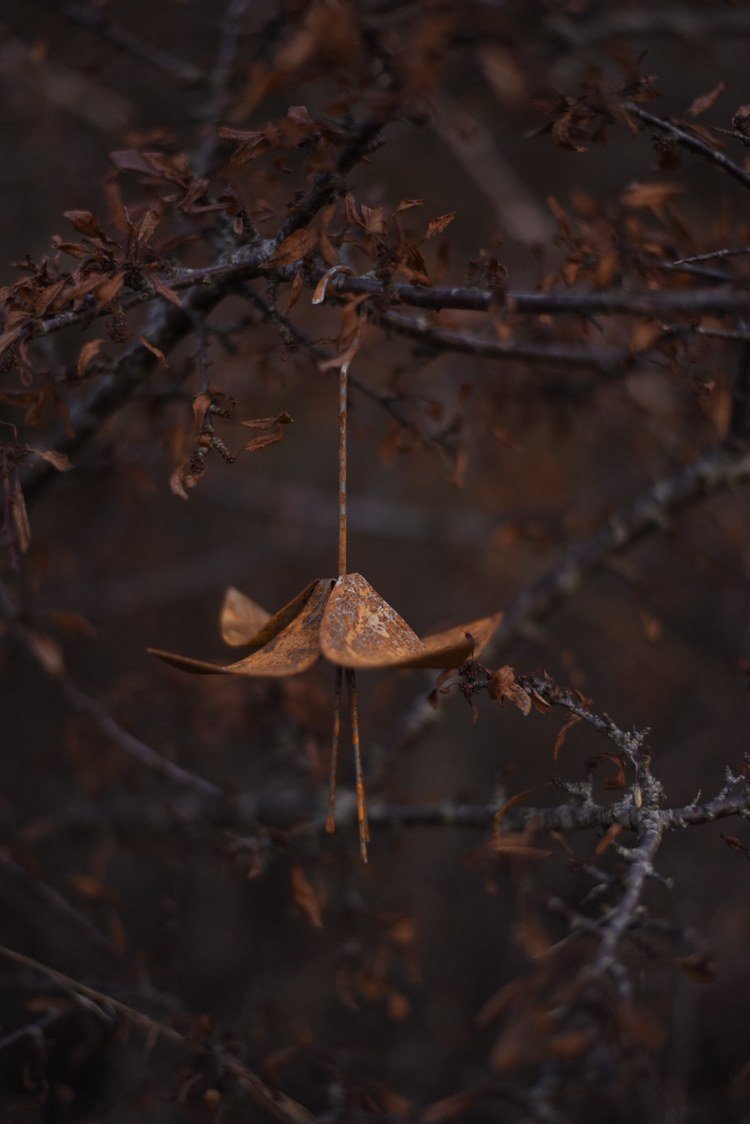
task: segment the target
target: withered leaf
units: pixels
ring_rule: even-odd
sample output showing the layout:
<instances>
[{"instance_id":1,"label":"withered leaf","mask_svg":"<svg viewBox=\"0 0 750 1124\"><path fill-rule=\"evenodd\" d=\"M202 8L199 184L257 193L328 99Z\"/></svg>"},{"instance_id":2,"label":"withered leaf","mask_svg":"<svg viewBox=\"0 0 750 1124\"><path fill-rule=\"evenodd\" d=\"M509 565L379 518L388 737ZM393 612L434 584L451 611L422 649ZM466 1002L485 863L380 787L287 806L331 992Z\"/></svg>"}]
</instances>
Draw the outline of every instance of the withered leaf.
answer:
<instances>
[{"instance_id":1,"label":"withered leaf","mask_svg":"<svg viewBox=\"0 0 750 1124\"><path fill-rule=\"evenodd\" d=\"M396 209L397 214L412 208L418 207L424 205L424 199L406 199L401 201Z\"/></svg>"},{"instance_id":2,"label":"withered leaf","mask_svg":"<svg viewBox=\"0 0 750 1124\"><path fill-rule=\"evenodd\" d=\"M142 336L138 337L140 343L149 351L154 355L165 368L169 368L169 364L163 351L155 345Z\"/></svg>"},{"instance_id":3,"label":"withered leaf","mask_svg":"<svg viewBox=\"0 0 750 1124\"><path fill-rule=\"evenodd\" d=\"M31 536L25 500L20 483L16 477L11 486L10 495L10 502L13 525L15 530L16 540L19 550L24 554L28 549L31 542Z\"/></svg>"},{"instance_id":4,"label":"withered leaf","mask_svg":"<svg viewBox=\"0 0 750 1124\"><path fill-rule=\"evenodd\" d=\"M125 278L125 271L118 271L105 280L95 291L96 301L96 310L100 311L116 300L123 286Z\"/></svg>"},{"instance_id":5,"label":"withered leaf","mask_svg":"<svg viewBox=\"0 0 750 1124\"><path fill-rule=\"evenodd\" d=\"M154 272L151 276L151 280L154 287L159 294L176 307L182 308L182 301L178 293L167 286L165 282Z\"/></svg>"},{"instance_id":6,"label":"withered leaf","mask_svg":"<svg viewBox=\"0 0 750 1124\"><path fill-rule=\"evenodd\" d=\"M683 193L683 188L676 184L665 182L632 182L620 196L620 201L626 206L634 208L646 208L658 213L668 201Z\"/></svg>"},{"instance_id":7,"label":"withered leaf","mask_svg":"<svg viewBox=\"0 0 750 1124\"><path fill-rule=\"evenodd\" d=\"M328 660L343 667L356 668L386 667L424 654L424 645L403 619L373 588L362 575L356 573L343 576L336 580L322 623L320 640L322 652Z\"/></svg>"},{"instance_id":8,"label":"withered leaf","mask_svg":"<svg viewBox=\"0 0 750 1124\"><path fill-rule=\"evenodd\" d=\"M691 104L687 112L690 117L695 118L705 112L712 107L727 87L725 81L719 81L711 90L695 99Z\"/></svg>"},{"instance_id":9,"label":"withered leaf","mask_svg":"<svg viewBox=\"0 0 750 1124\"><path fill-rule=\"evenodd\" d=\"M271 619L271 615L255 602L231 585L225 592L220 615L220 626L222 637L227 644L237 647L251 644L264 625Z\"/></svg>"},{"instance_id":10,"label":"withered leaf","mask_svg":"<svg viewBox=\"0 0 750 1124\"><path fill-rule=\"evenodd\" d=\"M82 377L90 363L107 341L104 339L95 339L86 342L83 346L77 360L76 371L79 377Z\"/></svg>"},{"instance_id":11,"label":"withered leaf","mask_svg":"<svg viewBox=\"0 0 750 1124\"><path fill-rule=\"evenodd\" d=\"M293 264L301 260L314 251L318 243L318 236L317 232L302 228L293 233L278 246L271 262L279 266Z\"/></svg>"},{"instance_id":12,"label":"withered leaf","mask_svg":"<svg viewBox=\"0 0 750 1124\"><path fill-rule=\"evenodd\" d=\"M426 240L440 234L453 222L456 217L457 212L451 212L437 217L429 222L424 238Z\"/></svg>"},{"instance_id":13,"label":"withered leaf","mask_svg":"<svg viewBox=\"0 0 750 1124\"><path fill-rule=\"evenodd\" d=\"M66 454L57 452L53 450L35 450L36 454L54 467L57 471L66 472L72 469L72 464L69 458Z\"/></svg>"},{"instance_id":14,"label":"withered leaf","mask_svg":"<svg viewBox=\"0 0 750 1124\"><path fill-rule=\"evenodd\" d=\"M306 106L291 106L287 111L287 117L297 124L312 124L312 120Z\"/></svg>"},{"instance_id":15,"label":"withered leaf","mask_svg":"<svg viewBox=\"0 0 750 1124\"><path fill-rule=\"evenodd\" d=\"M322 909L319 897L300 865L296 864L291 869L291 884L293 900L305 917L313 927L323 928Z\"/></svg>"},{"instance_id":16,"label":"withered leaf","mask_svg":"<svg viewBox=\"0 0 750 1124\"><path fill-rule=\"evenodd\" d=\"M309 597L298 612L290 621L256 652L231 665L222 666L155 649L149 649L150 653L183 670L206 674L235 674L253 676L281 677L298 674L312 666L320 655L320 624L330 593L332 583L328 578L314 583ZM273 617L265 627L269 628L273 623Z\"/></svg>"},{"instance_id":17,"label":"withered leaf","mask_svg":"<svg viewBox=\"0 0 750 1124\"><path fill-rule=\"evenodd\" d=\"M99 223L91 212L80 210L70 210L64 212L64 216L70 221L76 231L87 236L96 238L102 236L102 231Z\"/></svg>"},{"instance_id":18,"label":"withered leaf","mask_svg":"<svg viewBox=\"0 0 750 1124\"><path fill-rule=\"evenodd\" d=\"M443 632L427 636L422 640L424 651L418 656L404 662L403 666L413 668L427 668L438 669L456 666L470 658L477 658L486 646L503 619L503 612L489 616L451 628Z\"/></svg>"},{"instance_id":19,"label":"withered leaf","mask_svg":"<svg viewBox=\"0 0 750 1124\"><path fill-rule=\"evenodd\" d=\"M487 688L490 698L503 704L507 701L518 708L526 716L530 715L531 708L531 700L528 694L517 681L515 670L508 664L493 673Z\"/></svg>"}]
</instances>

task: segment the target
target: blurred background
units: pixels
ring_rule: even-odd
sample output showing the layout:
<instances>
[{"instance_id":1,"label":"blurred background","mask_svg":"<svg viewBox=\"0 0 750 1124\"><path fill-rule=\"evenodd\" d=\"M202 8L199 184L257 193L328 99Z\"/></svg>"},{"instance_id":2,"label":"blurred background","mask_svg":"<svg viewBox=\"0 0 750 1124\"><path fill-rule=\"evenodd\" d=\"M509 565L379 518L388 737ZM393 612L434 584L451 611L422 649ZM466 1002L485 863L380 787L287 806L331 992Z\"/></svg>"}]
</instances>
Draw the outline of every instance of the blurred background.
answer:
<instances>
[{"instance_id":1,"label":"blurred background","mask_svg":"<svg viewBox=\"0 0 750 1124\"><path fill-rule=\"evenodd\" d=\"M193 442L192 400L200 387L192 335L29 506L33 541L18 570L3 565L33 627L53 645L72 681L137 739L233 795L252 794L260 810L241 833L202 813L191 792L140 766L67 698L9 635L2 651L0 941L195 1034L207 1036L325 1120L527 1120L523 1109L493 1095L505 1081L521 1091L534 1077L492 1060L499 1026L477 1027L476 1014L500 987L530 972L529 901L579 901L591 885L559 841L546 862L520 868L487 861L488 827L374 826L369 867L360 864L351 816L333 837L308 826L325 799L334 671L327 664L287 681L190 678L149 658L147 646L223 659L217 614L228 583L273 612L311 580L336 572L336 374L288 347L262 316L227 337L249 306L230 297L211 316L207 347L210 384L237 398L237 418L293 416L283 442L227 465L216 455L186 503L171 493L168 479ZM635 212L643 237L686 253L748 244L744 188L690 155L665 173L647 135L613 127L606 144L568 152L538 134L550 89L573 93L590 66L621 82L632 65L657 78L656 114L681 116L696 98L726 82L705 120L725 129L747 98L748 5L597 3L271 3L246 5L232 105L218 123L258 129L297 104L330 117L361 78L371 25L398 58L425 60L421 109L388 125L384 144L347 177L358 203L393 210L403 198L425 200L403 220L422 233L428 220L455 210L455 222L423 250L433 275L458 285L488 246L507 270L510 289L534 290L565 258L549 197L580 216L591 199L606 212L633 182L669 180L681 189L666 214ZM621 376L431 352L395 335L372 329L351 371L377 398L351 390L350 561L420 634L500 609L639 492L722 440L737 348L705 339L672 362L649 353ZM739 662L748 656L748 490L739 488L694 507L592 576L562 607L502 654L522 674L545 668L627 729L649 727L654 769L674 806L715 793L747 749L748 690ZM110 151L140 147L195 152L217 123L206 119L206 84L222 37L222 8L205 0L63 5L0 0L1 186L0 237L6 282L15 276L10 263L49 254L52 235L71 236L65 209L104 215ZM648 900L681 939L644 952L640 978L651 1029L629 1058L633 1075L615 1105L599 1072L579 1099L578 1120L744 1120L749 1109L750 874L745 855L721 835L747 840L744 826L704 825L666 839L657 867L674 887L654 886ZM403 671L361 675L362 734L373 804L492 803L526 789L535 805L561 801L549 774L582 780L584 759L602 748L592 730L573 728L555 765L551 750L563 719L477 701L478 718L455 692L413 737L408 728L435 677ZM0 1049L4 1109L9 1120L266 1120L218 1077L195 1072L167 1046L145 1051L140 1034L72 1010L38 1036L25 1036ZM213 177L235 191L268 237L305 181L298 154L230 169L226 144ZM40 979L10 963L0 968L0 1040L39 1016ZM35 343L46 369L61 374L64 402L82 393L71 376L83 341L101 334L96 324ZM307 289L289 315L300 330L325 345L339 334L338 310L311 306ZM173 60L158 66L85 24L85 12L113 21ZM32 427L6 398L2 412L36 448L56 448L61 420L51 408ZM632 322L588 323L586 341L627 347ZM580 325L539 320L540 338L581 340ZM395 392L412 425L400 428L376 396ZM443 327L482 331L476 313L446 312ZM554 942L565 929L540 906L533 922ZM577 858L590 857L597 840L589 834L566 841ZM680 972L685 938L705 968ZM243 440L237 423L216 422L230 449ZM433 1106L465 1089L482 1091L470 1104ZM181 264L201 264L203 250L186 247ZM352 785L352 765L344 753L342 784ZM137 336L143 317L134 312L126 329ZM688 374L713 392L697 395Z\"/></svg>"}]
</instances>

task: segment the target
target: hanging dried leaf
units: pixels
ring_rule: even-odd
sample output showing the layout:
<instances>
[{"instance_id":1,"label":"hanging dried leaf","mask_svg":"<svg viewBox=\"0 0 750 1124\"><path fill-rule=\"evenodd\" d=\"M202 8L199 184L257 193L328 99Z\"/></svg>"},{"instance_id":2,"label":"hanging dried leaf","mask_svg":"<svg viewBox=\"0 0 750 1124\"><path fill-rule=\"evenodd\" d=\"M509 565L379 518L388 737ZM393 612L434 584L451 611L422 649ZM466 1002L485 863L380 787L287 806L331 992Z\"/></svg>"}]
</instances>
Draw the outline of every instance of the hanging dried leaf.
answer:
<instances>
[{"instance_id":1,"label":"hanging dried leaf","mask_svg":"<svg viewBox=\"0 0 750 1124\"><path fill-rule=\"evenodd\" d=\"M440 669L456 667L469 658L478 658L481 653L502 621L503 613L499 613L454 627L443 632L423 638L424 653L414 658L404 662L402 666L413 668L429 668Z\"/></svg>"},{"instance_id":2,"label":"hanging dried leaf","mask_svg":"<svg viewBox=\"0 0 750 1124\"><path fill-rule=\"evenodd\" d=\"M308 599L295 617L256 652L234 664L222 666L155 649L149 649L150 653L181 669L197 673L279 677L298 674L310 668L320 656L320 624L330 593L332 583L328 578L314 583ZM273 617L256 636L255 640L274 624Z\"/></svg>"},{"instance_id":3,"label":"hanging dried leaf","mask_svg":"<svg viewBox=\"0 0 750 1124\"><path fill-rule=\"evenodd\" d=\"M379 596L361 574L353 573L339 578L336 582L323 618L321 629L321 648L324 656L332 662L341 666L355 669L393 666L424 654L424 645L398 613Z\"/></svg>"},{"instance_id":4,"label":"hanging dried leaf","mask_svg":"<svg viewBox=\"0 0 750 1124\"><path fill-rule=\"evenodd\" d=\"M228 645L236 647L252 644L257 634L271 619L271 615L255 602L231 585L225 592L220 615L220 625L222 638Z\"/></svg>"}]
</instances>

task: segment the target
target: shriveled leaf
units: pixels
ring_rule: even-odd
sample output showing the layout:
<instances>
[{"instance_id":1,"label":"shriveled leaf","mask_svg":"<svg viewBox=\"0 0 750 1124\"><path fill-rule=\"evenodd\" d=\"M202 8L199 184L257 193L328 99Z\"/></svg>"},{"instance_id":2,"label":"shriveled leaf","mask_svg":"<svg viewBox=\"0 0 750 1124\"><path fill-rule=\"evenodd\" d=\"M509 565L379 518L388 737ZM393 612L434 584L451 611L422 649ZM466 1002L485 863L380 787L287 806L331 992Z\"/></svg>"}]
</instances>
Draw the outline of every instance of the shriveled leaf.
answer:
<instances>
[{"instance_id":1,"label":"shriveled leaf","mask_svg":"<svg viewBox=\"0 0 750 1124\"><path fill-rule=\"evenodd\" d=\"M331 581L325 579L315 583L311 595L299 614L258 651L233 664L222 666L155 649L149 649L150 653L183 670L206 674L231 674L255 676L283 677L300 673L311 667L320 656L320 624L331 589Z\"/></svg>"},{"instance_id":2,"label":"shriveled leaf","mask_svg":"<svg viewBox=\"0 0 750 1124\"><path fill-rule=\"evenodd\" d=\"M711 90L695 99L691 104L687 112L690 117L695 118L701 115L712 107L727 87L725 81L719 81Z\"/></svg>"},{"instance_id":3,"label":"shriveled leaf","mask_svg":"<svg viewBox=\"0 0 750 1124\"><path fill-rule=\"evenodd\" d=\"M320 579L310 583L298 594L273 615L268 618L246 642L255 646L264 645L285 628L294 618L300 614L322 580L327 580L330 587L330 579Z\"/></svg>"},{"instance_id":4,"label":"shriveled leaf","mask_svg":"<svg viewBox=\"0 0 750 1124\"><path fill-rule=\"evenodd\" d=\"M72 463L67 455L53 450L35 450L36 454L54 467L57 471L66 472L72 469Z\"/></svg>"},{"instance_id":5,"label":"shriveled leaf","mask_svg":"<svg viewBox=\"0 0 750 1124\"><path fill-rule=\"evenodd\" d=\"M79 377L83 376L88 366L107 341L104 339L96 339L85 342L79 354L76 366L76 371Z\"/></svg>"},{"instance_id":6,"label":"shriveled leaf","mask_svg":"<svg viewBox=\"0 0 750 1124\"><path fill-rule=\"evenodd\" d=\"M553 761L557 761L561 749L565 741L570 730L581 721L580 716L574 713L570 713L566 718L556 737L553 747Z\"/></svg>"},{"instance_id":7,"label":"shriveled leaf","mask_svg":"<svg viewBox=\"0 0 750 1124\"><path fill-rule=\"evenodd\" d=\"M312 124L312 120L306 106L290 106L287 112L287 117L296 124Z\"/></svg>"},{"instance_id":8,"label":"shriveled leaf","mask_svg":"<svg viewBox=\"0 0 750 1124\"><path fill-rule=\"evenodd\" d=\"M140 343L149 351L154 355L165 368L169 368L169 364L163 351L155 345L142 336L138 337Z\"/></svg>"},{"instance_id":9,"label":"shriveled leaf","mask_svg":"<svg viewBox=\"0 0 750 1124\"><path fill-rule=\"evenodd\" d=\"M321 649L326 658L339 666L353 668L371 668L395 666L424 654L424 645L397 612L382 599L361 574L353 573L337 579L322 621L321 632Z\"/></svg>"},{"instance_id":10,"label":"shriveled leaf","mask_svg":"<svg viewBox=\"0 0 750 1124\"><path fill-rule=\"evenodd\" d=\"M291 872L291 878L292 896L295 904L313 927L323 928L322 909L319 897L300 865L293 865Z\"/></svg>"},{"instance_id":11,"label":"shriveled leaf","mask_svg":"<svg viewBox=\"0 0 750 1124\"><path fill-rule=\"evenodd\" d=\"M255 602L231 585L225 592L220 615L220 625L222 637L227 644L236 647L253 643L258 633L271 618L270 614Z\"/></svg>"},{"instance_id":12,"label":"shriveled leaf","mask_svg":"<svg viewBox=\"0 0 750 1124\"><path fill-rule=\"evenodd\" d=\"M412 208L419 207L424 205L424 199L406 199L401 201L396 209L397 214Z\"/></svg>"},{"instance_id":13,"label":"shriveled leaf","mask_svg":"<svg viewBox=\"0 0 750 1124\"><path fill-rule=\"evenodd\" d=\"M241 447L241 451L259 451L269 446L282 440L284 431L280 428L272 432L261 434L253 438Z\"/></svg>"},{"instance_id":14,"label":"shriveled leaf","mask_svg":"<svg viewBox=\"0 0 750 1124\"><path fill-rule=\"evenodd\" d=\"M135 235L135 240L138 245L148 242L159 224L160 216L158 212L149 207L144 214L137 228Z\"/></svg>"},{"instance_id":15,"label":"shriveled leaf","mask_svg":"<svg viewBox=\"0 0 750 1124\"><path fill-rule=\"evenodd\" d=\"M16 327L5 332L0 337L0 356L21 336L22 330L20 327Z\"/></svg>"},{"instance_id":16,"label":"shriveled leaf","mask_svg":"<svg viewBox=\"0 0 750 1124\"><path fill-rule=\"evenodd\" d=\"M59 677L64 673L65 667L61 648L56 641L46 634L37 632L28 632L27 639L29 644L39 662L51 676Z\"/></svg>"},{"instance_id":17,"label":"shriveled leaf","mask_svg":"<svg viewBox=\"0 0 750 1124\"><path fill-rule=\"evenodd\" d=\"M182 302L179 294L167 286L165 282L154 273L151 276L152 283L157 292L165 299L178 308L182 308Z\"/></svg>"},{"instance_id":18,"label":"shriveled leaf","mask_svg":"<svg viewBox=\"0 0 750 1124\"><path fill-rule=\"evenodd\" d=\"M511 666L507 665L493 673L488 686L488 693L490 698L503 704L507 701L518 708L526 716L530 715L531 708L531 700L528 694L518 682L515 671Z\"/></svg>"},{"instance_id":19,"label":"shriveled leaf","mask_svg":"<svg viewBox=\"0 0 750 1124\"><path fill-rule=\"evenodd\" d=\"M98 221L91 212L80 210L70 210L64 212L64 216L70 221L76 231L89 237L101 237L102 233L100 225Z\"/></svg>"},{"instance_id":20,"label":"shriveled leaf","mask_svg":"<svg viewBox=\"0 0 750 1124\"><path fill-rule=\"evenodd\" d=\"M423 638L424 652L419 656L404 662L403 666L415 668L430 668L439 669L456 667L469 658L477 659L502 621L503 613L499 613L454 627L443 632Z\"/></svg>"},{"instance_id":21,"label":"shriveled leaf","mask_svg":"<svg viewBox=\"0 0 750 1124\"><path fill-rule=\"evenodd\" d=\"M31 536L25 500L21 486L17 478L11 486L10 497L10 502L13 525L15 530L16 542L20 551L25 554L31 544Z\"/></svg>"},{"instance_id":22,"label":"shriveled leaf","mask_svg":"<svg viewBox=\"0 0 750 1124\"><path fill-rule=\"evenodd\" d=\"M100 311L116 300L124 284L125 276L124 270L115 273L105 280L95 291L96 305L95 303L96 311Z\"/></svg>"},{"instance_id":23,"label":"shriveled leaf","mask_svg":"<svg viewBox=\"0 0 750 1124\"><path fill-rule=\"evenodd\" d=\"M274 256L271 260L272 264L279 265L290 265L301 260L314 250L317 246L319 237L317 232L302 228L293 233L279 245Z\"/></svg>"},{"instance_id":24,"label":"shriveled leaf","mask_svg":"<svg viewBox=\"0 0 750 1124\"><path fill-rule=\"evenodd\" d=\"M657 212L670 200L683 193L683 188L677 184L665 182L632 182L620 196L621 202L626 206L634 208L646 208Z\"/></svg>"},{"instance_id":25,"label":"shriveled leaf","mask_svg":"<svg viewBox=\"0 0 750 1124\"><path fill-rule=\"evenodd\" d=\"M451 212L437 217L429 222L424 238L426 240L443 233L456 217L456 212Z\"/></svg>"}]
</instances>

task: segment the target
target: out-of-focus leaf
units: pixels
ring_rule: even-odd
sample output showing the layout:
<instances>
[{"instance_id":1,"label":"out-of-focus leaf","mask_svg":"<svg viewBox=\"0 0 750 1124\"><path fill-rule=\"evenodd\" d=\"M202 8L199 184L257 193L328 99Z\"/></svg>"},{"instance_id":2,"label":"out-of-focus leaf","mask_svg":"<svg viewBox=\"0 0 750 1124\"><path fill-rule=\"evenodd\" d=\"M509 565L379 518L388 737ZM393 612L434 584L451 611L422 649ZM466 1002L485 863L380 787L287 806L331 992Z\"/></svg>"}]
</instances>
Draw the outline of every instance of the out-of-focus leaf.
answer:
<instances>
[{"instance_id":1,"label":"out-of-focus leaf","mask_svg":"<svg viewBox=\"0 0 750 1124\"><path fill-rule=\"evenodd\" d=\"M107 341L103 339L96 339L85 342L79 354L76 366L76 371L79 377L82 377L90 363Z\"/></svg>"},{"instance_id":2,"label":"out-of-focus leaf","mask_svg":"<svg viewBox=\"0 0 750 1124\"><path fill-rule=\"evenodd\" d=\"M313 927L323 928L321 900L301 866L295 864L291 871L291 884L294 903Z\"/></svg>"},{"instance_id":3,"label":"out-of-focus leaf","mask_svg":"<svg viewBox=\"0 0 750 1124\"><path fill-rule=\"evenodd\" d=\"M227 644L236 647L253 643L257 635L264 625L271 619L271 615L255 602L231 585L225 592L220 615L220 625L222 637Z\"/></svg>"}]
</instances>

